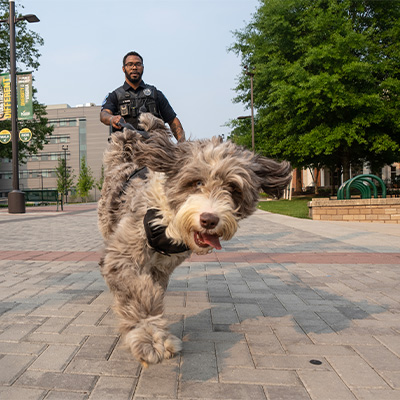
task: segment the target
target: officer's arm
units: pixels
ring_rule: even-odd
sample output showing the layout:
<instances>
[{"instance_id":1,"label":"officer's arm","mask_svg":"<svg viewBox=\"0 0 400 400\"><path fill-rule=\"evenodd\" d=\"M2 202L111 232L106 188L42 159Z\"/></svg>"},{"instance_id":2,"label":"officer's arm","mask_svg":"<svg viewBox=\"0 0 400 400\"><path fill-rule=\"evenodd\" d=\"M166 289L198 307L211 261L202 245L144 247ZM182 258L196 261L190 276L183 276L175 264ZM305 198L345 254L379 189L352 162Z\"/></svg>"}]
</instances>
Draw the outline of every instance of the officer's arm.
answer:
<instances>
[{"instance_id":1,"label":"officer's arm","mask_svg":"<svg viewBox=\"0 0 400 400\"><path fill-rule=\"evenodd\" d=\"M102 109L100 113L100 120L103 124L108 125L112 125L113 127L117 129L119 128L117 124L121 118L121 116L119 115L113 115L112 111L108 109Z\"/></svg>"},{"instance_id":2,"label":"officer's arm","mask_svg":"<svg viewBox=\"0 0 400 400\"><path fill-rule=\"evenodd\" d=\"M169 122L169 125L174 135L178 142L182 142L185 141L185 134L184 130L180 121L176 116L173 121Z\"/></svg>"}]
</instances>

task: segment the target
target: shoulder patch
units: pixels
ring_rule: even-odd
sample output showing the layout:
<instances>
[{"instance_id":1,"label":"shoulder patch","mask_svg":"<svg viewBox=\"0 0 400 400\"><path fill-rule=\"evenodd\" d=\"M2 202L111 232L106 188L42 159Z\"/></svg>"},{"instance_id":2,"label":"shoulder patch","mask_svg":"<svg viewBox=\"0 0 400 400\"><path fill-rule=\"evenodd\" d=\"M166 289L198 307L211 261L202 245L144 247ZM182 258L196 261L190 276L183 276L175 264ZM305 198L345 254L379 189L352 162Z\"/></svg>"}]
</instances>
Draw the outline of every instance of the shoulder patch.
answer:
<instances>
[{"instance_id":1,"label":"shoulder patch","mask_svg":"<svg viewBox=\"0 0 400 400\"><path fill-rule=\"evenodd\" d=\"M101 105L104 106L109 96L109 94L107 94L103 101Z\"/></svg>"}]
</instances>

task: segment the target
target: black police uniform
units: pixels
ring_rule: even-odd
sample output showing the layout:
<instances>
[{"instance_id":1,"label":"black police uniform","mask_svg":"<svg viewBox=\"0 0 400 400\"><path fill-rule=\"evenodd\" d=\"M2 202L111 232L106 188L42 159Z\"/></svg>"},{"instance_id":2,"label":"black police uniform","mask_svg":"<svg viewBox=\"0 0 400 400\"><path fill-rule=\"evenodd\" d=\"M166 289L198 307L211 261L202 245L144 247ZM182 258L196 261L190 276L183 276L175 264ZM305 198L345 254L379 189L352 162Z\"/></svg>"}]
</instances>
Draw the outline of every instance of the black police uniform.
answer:
<instances>
[{"instance_id":1,"label":"black police uniform","mask_svg":"<svg viewBox=\"0 0 400 400\"><path fill-rule=\"evenodd\" d=\"M142 81L136 90L132 88L126 81L123 85L107 95L102 105L102 110L107 109L111 111L113 115L121 115L125 120L127 122L131 124L137 129L138 127L138 118L141 113L145 112L149 112L160 118L165 122L169 123L173 121L176 116L176 114L163 93L155 87L147 84Z\"/></svg>"}]
</instances>

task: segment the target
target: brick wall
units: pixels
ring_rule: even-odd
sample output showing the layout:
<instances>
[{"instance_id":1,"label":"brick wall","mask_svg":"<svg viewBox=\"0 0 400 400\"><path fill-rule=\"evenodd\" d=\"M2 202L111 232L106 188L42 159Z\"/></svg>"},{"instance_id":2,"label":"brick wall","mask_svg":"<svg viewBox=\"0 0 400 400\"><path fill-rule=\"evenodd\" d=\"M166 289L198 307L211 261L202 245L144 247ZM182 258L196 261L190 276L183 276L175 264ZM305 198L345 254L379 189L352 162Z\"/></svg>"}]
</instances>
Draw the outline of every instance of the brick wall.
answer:
<instances>
[{"instance_id":1,"label":"brick wall","mask_svg":"<svg viewBox=\"0 0 400 400\"><path fill-rule=\"evenodd\" d=\"M341 200L319 199L314 199L308 204L310 213L310 217L314 220L368 222L374 222L400 224L400 198L388 198L386 199L380 198L378 199L361 199Z\"/></svg>"}]
</instances>

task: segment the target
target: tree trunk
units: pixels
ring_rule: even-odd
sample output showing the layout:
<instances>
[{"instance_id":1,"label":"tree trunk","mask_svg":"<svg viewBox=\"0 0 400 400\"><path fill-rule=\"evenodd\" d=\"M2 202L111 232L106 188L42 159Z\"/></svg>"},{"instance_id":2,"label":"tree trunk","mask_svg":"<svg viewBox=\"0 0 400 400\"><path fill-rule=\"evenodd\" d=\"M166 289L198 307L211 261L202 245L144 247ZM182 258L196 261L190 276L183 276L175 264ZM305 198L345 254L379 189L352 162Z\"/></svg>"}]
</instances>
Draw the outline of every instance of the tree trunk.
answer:
<instances>
[{"instance_id":1,"label":"tree trunk","mask_svg":"<svg viewBox=\"0 0 400 400\"><path fill-rule=\"evenodd\" d=\"M349 180L350 178L350 161L348 153L348 150L345 150L342 157L343 178L343 182L345 182Z\"/></svg>"}]
</instances>

